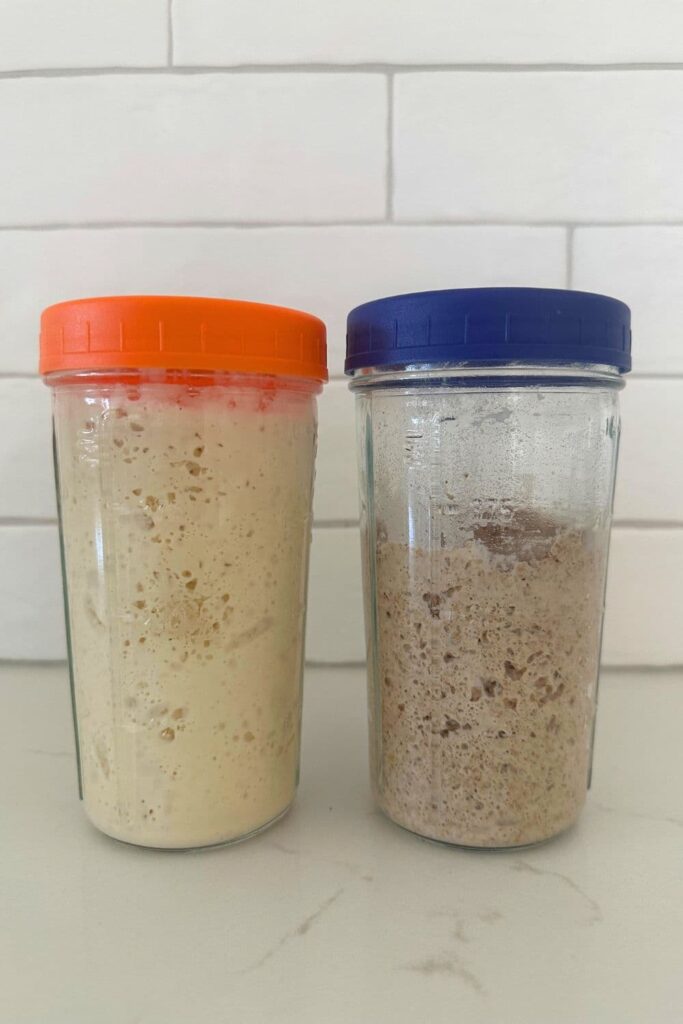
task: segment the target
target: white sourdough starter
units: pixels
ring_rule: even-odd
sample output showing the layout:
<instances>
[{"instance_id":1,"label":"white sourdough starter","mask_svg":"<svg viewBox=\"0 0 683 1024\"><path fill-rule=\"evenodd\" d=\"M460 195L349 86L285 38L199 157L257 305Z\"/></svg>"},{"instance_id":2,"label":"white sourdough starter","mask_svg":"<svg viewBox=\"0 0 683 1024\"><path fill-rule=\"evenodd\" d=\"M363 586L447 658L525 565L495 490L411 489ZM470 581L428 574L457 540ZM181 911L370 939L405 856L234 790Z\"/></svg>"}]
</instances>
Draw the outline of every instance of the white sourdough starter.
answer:
<instances>
[{"instance_id":1,"label":"white sourdough starter","mask_svg":"<svg viewBox=\"0 0 683 1024\"><path fill-rule=\"evenodd\" d=\"M131 389L119 384L106 393L63 386L55 393L64 548L69 600L71 647L83 793L86 811L97 828L119 839L146 846L176 848L216 844L246 835L283 814L294 797L298 774L304 613L315 436L314 397L294 391L160 385Z\"/></svg>"},{"instance_id":2,"label":"white sourdough starter","mask_svg":"<svg viewBox=\"0 0 683 1024\"><path fill-rule=\"evenodd\" d=\"M585 800L589 767L602 612L606 533L579 533L547 522L538 540L527 546L520 534L490 525L463 546L426 551L379 539L376 555L378 631L378 660L374 707L371 689L371 735L378 802L394 821L425 836L474 847L501 847L530 844L556 835L575 821Z\"/></svg>"}]
</instances>

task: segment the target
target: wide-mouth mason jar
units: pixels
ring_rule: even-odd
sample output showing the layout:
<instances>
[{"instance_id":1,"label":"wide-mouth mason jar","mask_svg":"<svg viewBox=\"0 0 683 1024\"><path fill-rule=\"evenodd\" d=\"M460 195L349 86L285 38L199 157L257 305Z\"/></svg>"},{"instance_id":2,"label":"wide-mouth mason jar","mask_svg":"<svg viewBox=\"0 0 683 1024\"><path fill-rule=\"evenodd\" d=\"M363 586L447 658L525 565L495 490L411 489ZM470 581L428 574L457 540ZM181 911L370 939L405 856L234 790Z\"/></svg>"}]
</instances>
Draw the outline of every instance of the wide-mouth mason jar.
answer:
<instances>
[{"instance_id":1,"label":"wide-mouth mason jar","mask_svg":"<svg viewBox=\"0 0 683 1024\"><path fill-rule=\"evenodd\" d=\"M246 837L279 818L291 805L298 781L305 610L316 431L316 397L326 376L325 325L308 314L266 305L205 298L126 296L73 301L51 307L42 314L41 371L53 394L55 448L72 691L82 798L88 818L104 833L129 843L160 848L190 848L224 843Z\"/></svg>"},{"instance_id":2,"label":"wide-mouth mason jar","mask_svg":"<svg viewBox=\"0 0 683 1024\"><path fill-rule=\"evenodd\" d=\"M428 292L381 299L358 307L349 314L347 363L357 407L368 670L372 786L378 805L393 821L425 837L477 848L519 847L546 840L574 824L584 803L590 775L608 550L619 433L619 392L630 365L630 312L622 302L604 296L559 290L502 288Z\"/></svg>"}]
</instances>

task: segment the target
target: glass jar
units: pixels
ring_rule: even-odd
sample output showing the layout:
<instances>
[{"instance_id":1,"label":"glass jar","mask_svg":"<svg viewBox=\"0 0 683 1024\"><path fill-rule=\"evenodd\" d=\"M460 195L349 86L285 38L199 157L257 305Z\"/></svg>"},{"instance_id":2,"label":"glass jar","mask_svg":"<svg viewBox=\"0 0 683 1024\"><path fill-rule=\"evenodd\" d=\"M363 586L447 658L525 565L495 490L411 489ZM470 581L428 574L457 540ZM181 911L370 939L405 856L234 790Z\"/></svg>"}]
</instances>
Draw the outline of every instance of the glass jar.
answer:
<instances>
[{"instance_id":1,"label":"glass jar","mask_svg":"<svg viewBox=\"0 0 683 1024\"><path fill-rule=\"evenodd\" d=\"M251 835L284 815L294 797L298 778L305 607L316 430L316 396L325 377L325 325L307 314L249 303L165 297L131 297L76 301L49 308L42 316L41 369L53 392L55 444L70 662L81 790L87 816L102 832L129 843L160 848L188 848L225 843Z\"/></svg>"},{"instance_id":2,"label":"glass jar","mask_svg":"<svg viewBox=\"0 0 683 1024\"><path fill-rule=\"evenodd\" d=\"M618 394L630 362L630 313L616 300L584 293L529 289L475 289L407 295L368 303L349 314L347 369L357 401L368 668L372 784L378 805L394 822L426 837L472 848L521 847L546 840L574 824L584 803L590 773L610 525L619 434Z\"/></svg>"}]
</instances>

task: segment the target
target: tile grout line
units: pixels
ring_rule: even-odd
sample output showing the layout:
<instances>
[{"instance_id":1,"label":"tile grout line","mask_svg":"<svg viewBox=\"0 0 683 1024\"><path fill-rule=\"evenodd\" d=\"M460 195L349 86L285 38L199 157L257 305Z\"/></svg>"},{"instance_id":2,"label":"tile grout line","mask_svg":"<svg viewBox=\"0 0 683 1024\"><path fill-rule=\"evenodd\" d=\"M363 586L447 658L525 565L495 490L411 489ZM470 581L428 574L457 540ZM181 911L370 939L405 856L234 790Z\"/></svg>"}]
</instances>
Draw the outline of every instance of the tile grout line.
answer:
<instances>
[{"instance_id":1,"label":"tile grout line","mask_svg":"<svg viewBox=\"0 0 683 1024\"><path fill-rule=\"evenodd\" d=\"M0 528L5 527L9 528L26 527L58 526L58 521L56 517L7 517L0 517Z\"/></svg>"},{"instance_id":2,"label":"tile grout line","mask_svg":"<svg viewBox=\"0 0 683 1024\"><path fill-rule=\"evenodd\" d=\"M485 63L479 62L411 64L384 62L351 64L328 62L302 62L295 63L251 63L228 65L182 65L176 64L125 66L88 66L68 68L37 68L0 71L0 80L15 80L33 78L62 78L145 75L152 76L170 75L177 76L264 74L343 74L347 75L368 74L427 74L444 73L497 74L604 73L628 72L633 73L668 71L683 72L683 62L636 62L580 64L569 62L527 63Z\"/></svg>"},{"instance_id":3,"label":"tile grout line","mask_svg":"<svg viewBox=\"0 0 683 1024\"><path fill-rule=\"evenodd\" d=\"M627 380L648 380L662 382L679 380L683 380L683 372L674 371L670 373L651 373L647 372L633 371L628 376Z\"/></svg>"},{"instance_id":4,"label":"tile grout line","mask_svg":"<svg viewBox=\"0 0 683 1024\"><path fill-rule=\"evenodd\" d=\"M283 221L197 220L176 220L154 221L136 220L68 222L0 224L0 232L34 232L83 230L84 231L120 230L140 230L199 229L220 230L263 230L300 228L307 229L338 227L370 227L383 226L386 222L384 218L369 218L354 220Z\"/></svg>"},{"instance_id":5,"label":"tile grout line","mask_svg":"<svg viewBox=\"0 0 683 1024\"><path fill-rule=\"evenodd\" d=\"M173 15L173 0L167 0L167 68L173 68L174 62L174 38Z\"/></svg>"},{"instance_id":6,"label":"tile grout line","mask_svg":"<svg viewBox=\"0 0 683 1024\"><path fill-rule=\"evenodd\" d=\"M150 229L155 230L186 229L227 230L262 230L285 229L315 230L329 228L360 228L388 226L398 229L405 228L441 229L458 228L495 228L540 229L589 230L654 228L683 229L683 219L650 220L574 221L551 219L546 220L445 218L428 220L399 218L394 217L389 224L384 216L380 218L300 220L239 220L235 219L187 220L171 218L164 220L124 219L113 221L72 221L0 223L0 232L39 232L80 230L89 231Z\"/></svg>"},{"instance_id":7,"label":"tile grout line","mask_svg":"<svg viewBox=\"0 0 683 1024\"><path fill-rule=\"evenodd\" d=\"M0 657L0 667L5 668L19 667L32 668L47 668L65 667L68 663L66 657L62 658L51 658L47 659L31 658L12 658Z\"/></svg>"},{"instance_id":8,"label":"tile grout line","mask_svg":"<svg viewBox=\"0 0 683 1024\"><path fill-rule=\"evenodd\" d=\"M566 289L573 289L573 275L574 243L575 226L569 224L566 229L565 249L566 269Z\"/></svg>"},{"instance_id":9,"label":"tile grout line","mask_svg":"<svg viewBox=\"0 0 683 1024\"><path fill-rule=\"evenodd\" d=\"M387 99L386 140L386 199L385 216L388 223L393 222L394 212L394 74L389 72L386 77Z\"/></svg>"},{"instance_id":10,"label":"tile grout line","mask_svg":"<svg viewBox=\"0 0 683 1024\"><path fill-rule=\"evenodd\" d=\"M611 526L615 529L627 529L640 530L646 532L652 532L658 530L679 530L683 529L683 521L679 520L653 520L643 519L643 520L623 518L615 518Z\"/></svg>"}]
</instances>

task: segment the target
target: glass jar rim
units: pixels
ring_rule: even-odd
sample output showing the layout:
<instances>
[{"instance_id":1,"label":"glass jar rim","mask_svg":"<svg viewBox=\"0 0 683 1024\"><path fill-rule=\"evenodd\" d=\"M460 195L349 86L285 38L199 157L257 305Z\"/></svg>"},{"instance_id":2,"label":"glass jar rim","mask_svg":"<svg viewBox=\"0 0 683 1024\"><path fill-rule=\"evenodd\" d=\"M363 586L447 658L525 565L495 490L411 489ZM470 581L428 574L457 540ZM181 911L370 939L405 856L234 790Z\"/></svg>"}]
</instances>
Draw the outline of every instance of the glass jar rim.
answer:
<instances>
[{"instance_id":1,"label":"glass jar rim","mask_svg":"<svg viewBox=\"0 0 683 1024\"><path fill-rule=\"evenodd\" d=\"M623 376L616 367L606 364L572 363L469 363L446 362L442 363L414 363L389 366L365 367L352 371L349 386L352 390L375 387L437 386L456 387L474 387L567 386L599 386L622 389L625 383Z\"/></svg>"}]
</instances>

